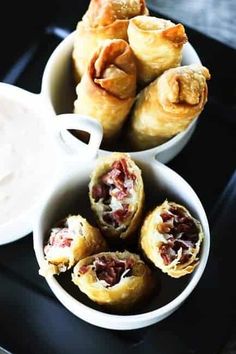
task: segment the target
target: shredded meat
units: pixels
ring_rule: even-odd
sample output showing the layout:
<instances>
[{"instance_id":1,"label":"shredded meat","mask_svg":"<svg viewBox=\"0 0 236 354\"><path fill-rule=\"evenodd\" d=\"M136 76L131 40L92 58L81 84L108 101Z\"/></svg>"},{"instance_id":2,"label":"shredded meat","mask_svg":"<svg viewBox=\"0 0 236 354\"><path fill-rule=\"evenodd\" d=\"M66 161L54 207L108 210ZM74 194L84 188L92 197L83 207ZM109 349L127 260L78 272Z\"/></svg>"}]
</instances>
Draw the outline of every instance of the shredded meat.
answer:
<instances>
[{"instance_id":1,"label":"shredded meat","mask_svg":"<svg viewBox=\"0 0 236 354\"><path fill-rule=\"evenodd\" d=\"M126 276L130 276L132 273L132 268L134 264L132 259L126 259L122 260L108 256L100 256L95 259L94 264L96 275L99 280L103 280L107 283L109 287L113 286L119 283L122 276L124 273L124 277Z\"/></svg>"},{"instance_id":2,"label":"shredded meat","mask_svg":"<svg viewBox=\"0 0 236 354\"><path fill-rule=\"evenodd\" d=\"M79 270L80 275L81 274L85 274L89 269L89 265L82 265Z\"/></svg>"},{"instance_id":3,"label":"shredded meat","mask_svg":"<svg viewBox=\"0 0 236 354\"><path fill-rule=\"evenodd\" d=\"M189 253L189 248L193 248L195 247L199 237L198 235L199 233L198 229L194 221L191 217L187 216L184 210L177 207L171 206L167 212L163 212L161 215L163 222L157 226L159 232L164 233L168 235L167 239L167 243L163 244L160 249L160 253L165 265L170 264L177 256L178 252L182 247L182 253L179 262L182 264L187 262L191 256Z\"/></svg>"},{"instance_id":4,"label":"shredded meat","mask_svg":"<svg viewBox=\"0 0 236 354\"><path fill-rule=\"evenodd\" d=\"M98 202L101 198L105 199L105 200L109 198L109 187L107 185L103 184L98 184L94 186L93 185L92 191L92 195L95 200L95 202Z\"/></svg>"},{"instance_id":5,"label":"shredded meat","mask_svg":"<svg viewBox=\"0 0 236 354\"><path fill-rule=\"evenodd\" d=\"M103 217L104 221L116 228L122 223L124 219L128 218L128 216L132 213L130 213L128 204L124 204L123 207L123 209L118 209L116 210L112 213L105 213Z\"/></svg>"},{"instance_id":6,"label":"shredded meat","mask_svg":"<svg viewBox=\"0 0 236 354\"><path fill-rule=\"evenodd\" d=\"M134 182L136 178L135 174L130 172L128 168L127 163L125 159L120 160L116 161L112 164L111 168L108 172L101 176L100 181L97 185L93 186L92 192L92 196L96 202L102 199L103 204L106 205L105 211L103 218L105 222L111 225L116 228L120 226L123 221L130 216L129 206L126 202L122 203L126 197L128 197L131 191L134 187ZM112 212L109 207L111 200L111 196L117 200L122 204L122 208Z\"/></svg>"},{"instance_id":7,"label":"shredded meat","mask_svg":"<svg viewBox=\"0 0 236 354\"><path fill-rule=\"evenodd\" d=\"M66 227L62 227L64 228L53 228L51 232L49 240L47 244L44 249L45 254L47 254L50 248L53 247L59 247L63 248L66 247L70 247L73 240L73 238L70 233L68 228Z\"/></svg>"}]
</instances>

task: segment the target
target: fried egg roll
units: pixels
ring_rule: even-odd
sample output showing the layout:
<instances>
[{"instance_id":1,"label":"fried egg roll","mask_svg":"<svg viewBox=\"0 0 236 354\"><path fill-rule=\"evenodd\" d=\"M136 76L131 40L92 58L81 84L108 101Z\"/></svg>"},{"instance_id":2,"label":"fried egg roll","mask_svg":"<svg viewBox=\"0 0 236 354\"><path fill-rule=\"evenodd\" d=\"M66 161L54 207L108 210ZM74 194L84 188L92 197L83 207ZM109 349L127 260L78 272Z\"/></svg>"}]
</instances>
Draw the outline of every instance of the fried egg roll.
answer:
<instances>
[{"instance_id":1,"label":"fried egg roll","mask_svg":"<svg viewBox=\"0 0 236 354\"><path fill-rule=\"evenodd\" d=\"M200 247L204 237L201 223L193 217L187 209L182 205L172 202L168 202L167 200L161 205L156 207L146 218L141 230L141 247L147 258L153 262L155 266L165 273L172 277L177 278L181 277L192 272L198 264L200 255Z\"/></svg>"},{"instance_id":2,"label":"fried egg roll","mask_svg":"<svg viewBox=\"0 0 236 354\"><path fill-rule=\"evenodd\" d=\"M108 141L118 134L133 104L136 92L136 67L133 54L127 42L119 39L105 41L99 49L94 55L89 64L88 68L81 81L76 88L77 98L74 104L74 113L90 116L100 122L103 127L104 136L104 140Z\"/></svg>"},{"instance_id":3,"label":"fried egg roll","mask_svg":"<svg viewBox=\"0 0 236 354\"><path fill-rule=\"evenodd\" d=\"M91 300L112 310L121 311L126 311L130 309L148 296L153 288L153 282L151 271L140 258L138 255L125 251L123 252L103 252L86 258L78 262L74 268L72 276L72 281L78 286L80 290L88 296Z\"/></svg>"},{"instance_id":4,"label":"fried egg roll","mask_svg":"<svg viewBox=\"0 0 236 354\"><path fill-rule=\"evenodd\" d=\"M98 228L91 226L86 219L79 215L74 215L66 218L51 229L49 238L44 248L45 259L46 263L44 268L40 269L40 274L45 276L49 275L58 274L69 269L77 262L81 259L95 253L107 250L106 242Z\"/></svg>"},{"instance_id":5,"label":"fried egg roll","mask_svg":"<svg viewBox=\"0 0 236 354\"><path fill-rule=\"evenodd\" d=\"M184 131L189 125L202 111L207 101L208 93L207 80L211 79L208 69L200 65L194 64L187 66L182 66L177 68L173 68L166 71L157 79L140 92L133 110L131 118L131 124L130 137L134 147L137 149L142 150L154 147L165 142L180 132Z\"/></svg>"},{"instance_id":6,"label":"fried egg roll","mask_svg":"<svg viewBox=\"0 0 236 354\"><path fill-rule=\"evenodd\" d=\"M139 83L144 86L146 85L155 79L166 70L180 65L182 58L182 52L183 44L188 41L183 24L175 24L169 20L148 16L138 16L131 19L128 28L128 40L137 60L137 69Z\"/></svg>"},{"instance_id":7,"label":"fried egg roll","mask_svg":"<svg viewBox=\"0 0 236 354\"><path fill-rule=\"evenodd\" d=\"M104 235L110 238L117 239L129 239L137 229L141 221L144 199L144 189L141 171L128 155L123 153L112 153L112 154L100 159L97 165L92 173L89 185L89 195L92 209L96 217L98 225Z\"/></svg>"}]
</instances>

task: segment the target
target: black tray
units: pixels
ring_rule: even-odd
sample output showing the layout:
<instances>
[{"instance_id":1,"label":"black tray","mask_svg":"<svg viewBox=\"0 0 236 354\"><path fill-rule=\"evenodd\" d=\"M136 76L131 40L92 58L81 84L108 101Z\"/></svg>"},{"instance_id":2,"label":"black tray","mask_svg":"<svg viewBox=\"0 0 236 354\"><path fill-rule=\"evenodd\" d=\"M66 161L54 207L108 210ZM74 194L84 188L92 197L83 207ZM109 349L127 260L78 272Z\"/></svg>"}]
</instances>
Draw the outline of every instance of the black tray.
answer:
<instances>
[{"instance_id":1,"label":"black tray","mask_svg":"<svg viewBox=\"0 0 236 354\"><path fill-rule=\"evenodd\" d=\"M185 178L196 191L202 202L210 221L212 246L209 261L204 274L198 285L184 305L172 315L158 324L143 329L132 331L110 331L90 325L74 316L61 305L52 293L44 279L38 275L38 265L34 254L31 234L11 244L0 246L0 345L15 353L39 354L50 353L63 354L86 353L132 353L185 354L189 353L209 354L220 353L235 329L235 312L234 305L236 297L232 287L234 276L234 251L236 242L233 233L235 229L236 193L235 176L236 127L235 114L235 74L235 51L186 27L188 38L197 51L202 61L210 70L212 78L209 84L209 101L200 117L199 122L191 140L181 153L167 165ZM18 58L15 64L0 74L2 80L36 93L40 92L42 74L49 56L65 35L74 30L78 19L88 5L84 1L77 12L79 5L65 10L59 1L60 5L54 18L52 13L49 21L36 31L22 47L24 51Z\"/></svg>"}]
</instances>

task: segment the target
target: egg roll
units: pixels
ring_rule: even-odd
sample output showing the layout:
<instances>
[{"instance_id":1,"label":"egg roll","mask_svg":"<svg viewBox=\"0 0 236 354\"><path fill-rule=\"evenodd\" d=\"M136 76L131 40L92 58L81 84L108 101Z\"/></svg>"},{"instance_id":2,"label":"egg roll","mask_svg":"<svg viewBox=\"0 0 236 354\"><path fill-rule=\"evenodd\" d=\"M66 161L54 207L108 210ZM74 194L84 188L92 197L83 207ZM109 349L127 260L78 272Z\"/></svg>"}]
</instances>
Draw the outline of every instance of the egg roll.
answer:
<instances>
[{"instance_id":1,"label":"egg roll","mask_svg":"<svg viewBox=\"0 0 236 354\"><path fill-rule=\"evenodd\" d=\"M100 158L96 166L91 175L91 179L89 185L89 195L92 209L95 215L99 227L104 235L114 240L118 239L131 239L140 224L144 202L144 189L141 171L128 154L120 153L113 153L105 157Z\"/></svg>"},{"instance_id":2,"label":"egg roll","mask_svg":"<svg viewBox=\"0 0 236 354\"><path fill-rule=\"evenodd\" d=\"M148 14L148 10L146 6L145 0L91 0L89 7L82 19L82 21L79 21L76 28L74 44L72 56L76 80L79 81L86 69L86 67L95 51L105 39L122 39L127 41L127 31L129 19L137 15Z\"/></svg>"},{"instance_id":3,"label":"egg roll","mask_svg":"<svg viewBox=\"0 0 236 354\"><path fill-rule=\"evenodd\" d=\"M208 89L206 80L210 80L210 73L206 67L196 64L168 69L158 78L141 91L137 98L131 117L130 138L135 149L142 150L148 149L164 143L177 134L185 130L189 125L203 110L208 98Z\"/></svg>"},{"instance_id":4,"label":"egg roll","mask_svg":"<svg viewBox=\"0 0 236 354\"><path fill-rule=\"evenodd\" d=\"M134 101L136 90L136 67L133 54L127 42L119 39L105 41L92 58L89 64L88 68L81 81L76 88L77 99L74 103L74 113L90 116L100 122L103 128L104 137L104 141L108 141L118 135Z\"/></svg>"},{"instance_id":5,"label":"egg roll","mask_svg":"<svg viewBox=\"0 0 236 354\"><path fill-rule=\"evenodd\" d=\"M183 44L187 42L187 38L183 24L175 24L169 20L148 16L138 16L129 20L128 33L128 40L137 60L137 65L138 81L144 86L146 85L155 79L166 70L180 65L182 58L182 52Z\"/></svg>"},{"instance_id":6,"label":"egg roll","mask_svg":"<svg viewBox=\"0 0 236 354\"><path fill-rule=\"evenodd\" d=\"M154 209L146 218L141 230L140 243L146 257L153 262L153 264L163 272L174 278L178 278L190 273L195 269L199 262L200 253L200 249L204 236L201 223L191 215L187 208L174 202L168 202L167 199L164 203Z\"/></svg>"},{"instance_id":7,"label":"egg roll","mask_svg":"<svg viewBox=\"0 0 236 354\"><path fill-rule=\"evenodd\" d=\"M107 245L105 240L101 234L99 229L90 225L86 219L79 215L72 215L61 221L57 225L51 229L49 238L44 248L45 262L44 266L40 270L40 274L44 276L58 274L69 269L77 262L81 259L93 254L107 250Z\"/></svg>"},{"instance_id":8,"label":"egg roll","mask_svg":"<svg viewBox=\"0 0 236 354\"><path fill-rule=\"evenodd\" d=\"M142 261L138 255L125 251L123 252L103 252L86 258L78 262L74 268L72 279L75 285L93 301L100 305L104 305L107 309L118 311L125 311L130 310L133 306L138 304L150 294L154 283L151 272L147 265Z\"/></svg>"}]
</instances>

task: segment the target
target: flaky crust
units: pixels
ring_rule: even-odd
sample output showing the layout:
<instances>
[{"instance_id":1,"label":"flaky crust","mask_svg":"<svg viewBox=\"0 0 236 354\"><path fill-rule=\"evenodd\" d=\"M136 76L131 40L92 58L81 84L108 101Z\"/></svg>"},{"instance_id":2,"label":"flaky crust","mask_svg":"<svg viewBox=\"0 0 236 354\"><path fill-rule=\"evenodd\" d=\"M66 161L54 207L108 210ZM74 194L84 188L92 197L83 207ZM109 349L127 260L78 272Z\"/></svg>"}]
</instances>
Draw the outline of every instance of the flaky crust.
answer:
<instances>
[{"instance_id":1,"label":"flaky crust","mask_svg":"<svg viewBox=\"0 0 236 354\"><path fill-rule=\"evenodd\" d=\"M127 41L127 31L129 19L140 14L149 14L144 0L127 0L123 1L119 0L91 0L88 10L83 17L82 21L79 21L77 25L72 56L76 80L79 81L85 71L89 61L97 48L101 45L104 40L109 39L122 39Z\"/></svg>"},{"instance_id":2,"label":"flaky crust","mask_svg":"<svg viewBox=\"0 0 236 354\"><path fill-rule=\"evenodd\" d=\"M117 19L122 20L127 20L136 16L143 14L147 14L148 10L146 6L145 0L91 0L88 10L82 19L86 21L93 27L106 26L110 24L115 22Z\"/></svg>"},{"instance_id":3,"label":"flaky crust","mask_svg":"<svg viewBox=\"0 0 236 354\"><path fill-rule=\"evenodd\" d=\"M138 255L125 251L123 252L105 252L85 258L76 264L72 276L72 281L78 286L80 290L88 296L91 300L112 310L124 312L128 310L148 296L153 288L153 281L150 269L145 264ZM132 259L134 263L132 270L132 275L121 279L119 283L110 287L106 287L98 280L95 272L92 266L90 266L88 271L84 274L80 274L79 269L85 265L92 265L96 257L101 256L108 256L106 255L122 260L128 258Z\"/></svg>"},{"instance_id":4,"label":"flaky crust","mask_svg":"<svg viewBox=\"0 0 236 354\"><path fill-rule=\"evenodd\" d=\"M75 79L78 84L83 75L86 70L90 60L94 53L104 40L109 39L113 39L117 38L120 39L127 40L127 32L128 20L118 20L113 23L105 27L90 27L86 22L82 21L79 22L76 29L73 52L72 53L72 58L74 70Z\"/></svg>"},{"instance_id":5,"label":"flaky crust","mask_svg":"<svg viewBox=\"0 0 236 354\"><path fill-rule=\"evenodd\" d=\"M128 41L137 59L138 79L143 86L155 79L166 70L180 65L182 58L182 51L183 45L187 40L184 27L182 24L175 24L171 21L149 16L137 16L130 20L128 28Z\"/></svg>"},{"instance_id":6,"label":"flaky crust","mask_svg":"<svg viewBox=\"0 0 236 354\"><path fill-rule=\"evenodd\" d=\"M134 146L137 149L147 149L161 144L173 137L173 136L186 129L189 125L202 111L207 101L208 93L206 80L210 80L210 75L208 69L200 65L195 64L187 66L182 66L177 68L173 68L166 71L157 79L144 89L139 95L133 110L131 120L131 129L130 136Z\"/></svg>"},{"instance_id":7,"label":"flaky crust","mask_svg":"<svg viewBox=\"0 0 236 354\"><path fill-rule=\"evenodd\" d=\"M191 248L191 258L186 262L181 264L176 259L166 266L160 254L160 248L164 243L164 239L162 234L158 230L157 225L161 222L160 214L167 209L170 205L177 206L181 208L185 211L188 216L192 217L188 210L183 206L179 204L172 202L165 201L164 203L157 207L146 217L143 225L141 230L140 241L141 247L146 257L153 262L153 264L163 272L167 274L172 277L177 278L181 277L192 272L198 264L199 258L200 247L204 237L202 228L201 223L194 219L199 229L198 240L194 248Z\"/></svg>"},{"instance_id":8,"label":"flaky crust","mask_svg":"<svg viewBox=\"0 0 236 354\"><path fill-rule=\"evenodd\" d=\"M144 203L144 189L141 171L128 154L115 152L107 156L100 158L96 166L91 175L89 186L89 195L91 206L95 216L100 229L101 229L103 234L107 237L115 239L128 239L132 237L139 226L141 221L142 214ZM132 218L125 223L126 227L124 231L117 229L106 223L104 221L98 211L98 206L93 197L92 196L92 191L93 187L99 182L99 178L104 174L108 172L114 162L122 159L125 159L127 163L130 172L134 173L136 177L135 187L134 188L136 195L136 200L132 204Z\"/></svg>"},{"instance_id":9,"label":"flaky crust","mask_svg":"<svg viewBox=\"0 0 236 354\"><path fill-rule=\"evenodd\" d=\"M72 244L71 245L69 251L66 255L51 254L45 255L45 262L44 266L40 270L40 274L45 276L49 275L58 274L67 270L71 268L75 263L84 258L92 254L107 250L107 245L105 240L99 230L99 229L90 225L86 219L79 215L68 216L67 221L70 229L73 230L74 235Z\"/></svg>"},{"instance_id":10,"label":"flaky crust","mask_svg":"<svg viewBox=\"0 0 236 354\"><path fill-rule=\"evenodd\" d=\"M104 140L109 140L118 134L129 112L134 101L136 90L136 67L133 54L127 42L119 39L105 41L90 61L89 66L81 81L76 88L77 98L74 104L74 112L78 114L83 114L91 117L99 121L103 125Z\"/></svg>"}]
</instances>

